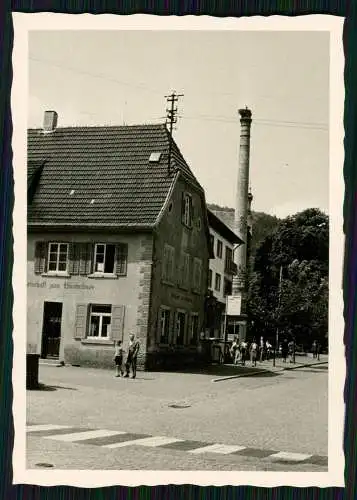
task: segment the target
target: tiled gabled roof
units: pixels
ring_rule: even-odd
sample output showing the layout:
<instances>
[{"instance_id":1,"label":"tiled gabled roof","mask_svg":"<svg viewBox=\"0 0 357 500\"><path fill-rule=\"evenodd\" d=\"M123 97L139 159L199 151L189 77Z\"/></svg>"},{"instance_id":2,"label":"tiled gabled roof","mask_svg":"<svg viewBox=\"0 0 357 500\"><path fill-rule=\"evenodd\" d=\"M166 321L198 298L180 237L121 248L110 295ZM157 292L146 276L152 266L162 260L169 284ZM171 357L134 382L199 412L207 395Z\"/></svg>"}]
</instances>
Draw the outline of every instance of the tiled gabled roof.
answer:
<instances>
[{"instance_id":1,"label":"tiled gabled roof","mask_svg":"<svg viewBox=\"0 0 357 500\"><path fill-rule=\"evenodd\" d=\"M58 128L53 132L45 133L40 129L28 129L28 161L30 166L38 162L45 163L32 200L28 207L28 224L33 225L71 225L129 227L149 227L153 226L165 201L177 169L200 189L202 189L185 161L176 144L173 142L170 173L168 168L169 135L165 125L76 127ZM150 155L157 152L161 153L160 161L156 162L149 162Z\"/></svg>"}]
</instances>

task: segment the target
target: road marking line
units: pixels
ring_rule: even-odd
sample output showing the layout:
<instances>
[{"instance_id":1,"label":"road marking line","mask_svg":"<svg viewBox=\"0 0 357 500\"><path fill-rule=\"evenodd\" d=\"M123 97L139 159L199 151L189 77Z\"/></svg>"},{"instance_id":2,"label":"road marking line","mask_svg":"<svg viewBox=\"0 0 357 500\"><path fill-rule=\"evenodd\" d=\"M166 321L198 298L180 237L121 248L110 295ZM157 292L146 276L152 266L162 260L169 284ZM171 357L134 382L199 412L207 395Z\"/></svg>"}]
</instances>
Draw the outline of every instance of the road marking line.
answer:
<instances>
[{"instance_id":1,"label":"road marking line","mask_svg":"<svg viewBox=\"0 0 357 500\"><path fill-rule=\"evenodd\" d=\"M216 444L205 446L201 448L197 448L193 450L189 450L189 454L190 453L196 454L207 453L230 454L235 452L238 451L245 449L247 447L242 446L228 445L216 443Z\"/></svg>"},{"instance_id":2,"label":"road marking line","mask_svg":"<svg viewBox=\"0 0 357 500\"><path fill-rule=\"evenodd\" d=\"M35 425L27 425L26 428L26 432L33 432L50 431L55 430L53 431L64 429L68 429L72 427L70 426L57 425L49 424L37 424L39 425L33 424Z\"/></svg>"},{"instance_id":3,"label":"road marking line","mask_svg":"<svg viewBox=\"0 0 357 500\"><path fill-rule=\"evenodd\" d=\"M120 431L96 430L89 431L85 431L77 433L73 433L62 435L58 435L46 436L45 439L52 439L57 441L70 442L83 441L89 439L104 437L125 434L124 432Z\"/></svg>"},{"instance_id":4,"label":"road marking line","mask_svg":"<svg viewBox=\"0 0 357 500\"><path fill-rule=\"evenodd\" d=\"M274 459L290 461L296 461L296 462L305 460L310 458L313 456L310 454L292 453L286 452L279 452L269 456L269 459Z\"/></svg>"},{"instance_id":5,"label":"road marking line","mask_svg":"<svg viewBox=\"0 0 357 500\"><path fill-rule=\"evenodd\" d=\"M151 437L139 439L135 439L133 440L105 445L102 447L109 448L116 448L134 445L137 445L151 447L157 447L169 444L176 442L184 441L180 439L157 436L155 437Z\"/></svg>"}]
</instances>

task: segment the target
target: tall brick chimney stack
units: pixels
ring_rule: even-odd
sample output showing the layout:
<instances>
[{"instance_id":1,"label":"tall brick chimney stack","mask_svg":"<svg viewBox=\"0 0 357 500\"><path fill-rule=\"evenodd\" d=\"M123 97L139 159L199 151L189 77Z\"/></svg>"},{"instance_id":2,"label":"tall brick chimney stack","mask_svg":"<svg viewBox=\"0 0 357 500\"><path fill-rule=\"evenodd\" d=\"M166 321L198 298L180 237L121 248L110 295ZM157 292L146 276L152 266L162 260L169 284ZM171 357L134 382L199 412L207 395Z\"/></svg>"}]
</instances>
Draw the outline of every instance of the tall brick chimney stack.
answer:
<instances>
[{"instance_id":1,"label":"tall brick chimney stack","mask_svg":"<svg viewBox=\"0 0 357 500\"><path fill-rule=\"evenodd\" d=\"M239 110L241 127L239 157L239 166L237 180L236 202L234 220L234 228L236 233L240 236L244 243L235 250L234 257L234 261L237 266L237 274L233 279L232 296L241 298L241 309L239 321L240 325L240 331L239 335L241 339L246 337L246 313L247 265L247 229L249 202L249 170L250 148L250 133L252 118L252 112L247 108Z\"/></svg>"}]
</instances>

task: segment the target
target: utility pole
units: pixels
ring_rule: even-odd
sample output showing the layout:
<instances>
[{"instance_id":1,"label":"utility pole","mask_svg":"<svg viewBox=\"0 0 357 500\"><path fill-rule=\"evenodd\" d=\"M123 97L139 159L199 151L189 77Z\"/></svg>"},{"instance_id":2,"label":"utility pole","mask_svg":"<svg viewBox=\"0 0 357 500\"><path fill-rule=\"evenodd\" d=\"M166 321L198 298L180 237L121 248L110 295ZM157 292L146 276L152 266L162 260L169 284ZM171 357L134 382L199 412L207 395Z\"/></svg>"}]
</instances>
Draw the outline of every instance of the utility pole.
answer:
<instances>
[{"instance_id":1,"label":"utility pole","mask_svg":"<svg viewBox=\"0 0 357 500\"><path fill-rule=\"evenodd\" d=\"M280 265L279 278L278 298L278 306L277 311L278 313L277 318L279 322L280 320L280 311L281 301L282 283L282 279L283 267L284 266ZM276 349L279 353L279 327L277 324L276 335Z\"/></svg>"},{"instance_id":2,"label":"utility pole","mask_svg":"<svg viewBox=\"0 0 357 500\"><path fill-rule=\"evenodd\" d=\"M170 174L171 157L172 149L172 141L173 127L177 122L177 113L178 109L174 106L178 101L179 97L183 97L183 94L176 94L176 91L174 91L169 95L165 96L168 106L166 109L167 114L166 119L166 123L169 128L169 142L168 165L168 173Z\"/></svg>"}]
</instances>

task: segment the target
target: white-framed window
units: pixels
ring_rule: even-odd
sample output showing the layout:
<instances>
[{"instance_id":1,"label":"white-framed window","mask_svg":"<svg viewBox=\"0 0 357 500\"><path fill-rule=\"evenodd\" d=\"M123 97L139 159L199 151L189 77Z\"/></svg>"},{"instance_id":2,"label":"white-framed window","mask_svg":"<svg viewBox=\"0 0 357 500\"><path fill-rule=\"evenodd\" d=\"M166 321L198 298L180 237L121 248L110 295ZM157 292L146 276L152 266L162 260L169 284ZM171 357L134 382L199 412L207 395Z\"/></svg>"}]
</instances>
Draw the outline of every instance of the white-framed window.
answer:
<instances>
[{"instance_id":1,"label":"white-framed window","mask_svg":"<svg viewBox=\"0 0 357 500\"><path fill-rule=\"evenodd\" d=\"M198 328L199 330L199 318L198 313L191 313L190 332L190 338L189 340L191 345L196 345L198 340L199 333Z\"/></svg>"},{"instance_id":2,"label":"white-framed window","mask_svg":"<svg viewBox=\"0 0 357 500\"><path fill-rule=\"evenodd\" d=\"M189 193L183 193L183 208L182 206L183 214L182 218L183 217L182 221L184 225L188 227L192 227L193 214L193 210L192 197Z\"/></svg>"},{"instance_id":3,"label":"white-framed window","mask_svg":"<svg viewBox=\"0 0 357 500\"><path fill-rule=\"evenodd\" d=\"M230 247L226 246L225 255L225 272L230 274L232 273L233 255L233 251Z\"/></svg>"},{"instance_id":4,"label":"white-framed window","mask_svg":"<svg viewBox=\"0 0 357 500\"><path fill-rule=\"evenodd\" d=\"M111 334L111 329L112 309L111 305L90 305L90 317L89 326L88 337L93 338L110 338Z\"/></svg>"},{"instance_id":5,"label":"white-framed window","mask_svg":"<svg viewBox=\"0 0 357 500\"><path fill-rule=\"evenodd\" d=\"M209 269L208 276L208 288L212 288L212 282L213 274L211 269Z\"/></svg>"},{"instance_id":6,"label":"white-framed window","mask_svg":"<svg viewBox=\"0 0 357 500\"><path fill-rule=\"evenodd\" d=\"M174 283L175 267L175 248L167 244L165 244L164 249L164 253L162 265L162 277L163 281L170 283Z\"/></svg>"},{"instance_id":7,"label":"white-framed window","mask_svg":"<svg viewBox=\"0 0 357 500\"><path fill-rule=\"evenodd\" d=\"M222 240L221 242L218 238L217 240L217 257L221 259L223 254L223 247Z\"/></svg>"},{"instance_id":8,"label":"white-framed window","mask_svg":"<svg viewBox=\"0 0 357 500\"><path fill-rule=\"evenodd\" d=\"M214 243L215 239L213 234L210 234L210 242L212 251L215 256L214 247Z\"/></svg>"},{"instance_id":9,"label":"white-framed window","mask_svg":"<svg viewBox=\"0 0 357 500\"><path fill-rule=\"evenodd\" d=\"M218 273L216 273L215 276L215 289L216 291L220 291L221 287L221 275Z\"/></svg>"},{"instance_id":10,"label":"white-framed window","mask_svg":"<svg viewBox=\"0 0 357 500\"><path fill-rule=\"evenodd\" d=\"M68 272L68 243L50 242L48 250L48 272L64 273Z\"/></svg>"},{"instance_id":11,"label":"white-framed window","mask_svg":"<svg viewBox=\"0 0 357 500\"><path fill-rule=\"evenodd\" d=\"M184 311L178 310L176 313L175 335L175 340L177 345L184 345L185 334L186 324L186 312Z\"/></svg>"},{"instance_id":12,"label":"white-framed window","mask_svg":"<svg viewBox=\"0 0 357 500\"><path fill-rule=\"evenodd\" d=\"M202 284L202 260L198 258L194 258L193 279L193 289L198 292L202 291L201 290Z\"/></svg>"},{"instance_id":13,"label":"white-framed window","mask_svg":"<svg viewBox=\"0 0 357 500\"><path fill-rule=\"evenodd\" d=\"M167 307L163 306L161 306L159 316L160 339L160 344L169 344L170 326L171 310Z\"/></svg>"},{"instance_id":14,"label":"white-framed window","mask_svg":"<svg viewBox=\"0 0 357 500\"><path fill-rule=\"evenodd\" d=\"M114 274L115 268L115 245L111 244L98 243L95 244L94 259L94 273L110 274Z\"/></svg>"}]
</instances>

